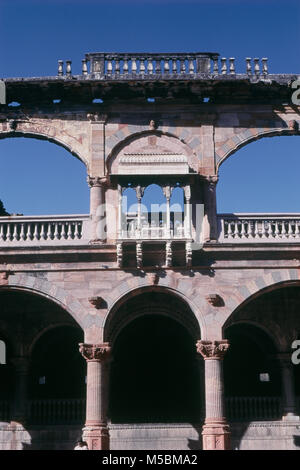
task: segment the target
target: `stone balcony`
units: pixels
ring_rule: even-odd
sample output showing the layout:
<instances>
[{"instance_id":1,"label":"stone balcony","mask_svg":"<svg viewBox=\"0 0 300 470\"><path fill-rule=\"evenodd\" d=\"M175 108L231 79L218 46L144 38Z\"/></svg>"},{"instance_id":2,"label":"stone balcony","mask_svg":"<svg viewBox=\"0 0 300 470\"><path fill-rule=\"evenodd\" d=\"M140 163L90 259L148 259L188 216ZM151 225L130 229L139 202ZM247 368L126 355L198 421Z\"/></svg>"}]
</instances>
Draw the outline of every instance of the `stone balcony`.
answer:
<instances>
[{"instance_id":1,"label":"stone balcony","mask_svg":"<svg viewBox=\"0 0 300 470\"><path fill-rule=\"evenodd\" d=\"M88 244L90 240L90 215L43 215L41 216L16 216L0 217L0 246L7 246L11 247L18 246L62 245L79 245Z\"/></svg>"},{"instance_id":2,"label":"stone balcony","mask_svg":"<svg viewBox=\"0 0 300 470\"><path fill-rule=\"evenodd\" d=\"M267 214L259 213L255 214L247 213L238 213L234 214L218 214L219 236L218 242L223 243L300 243L300 213L265 213Z\"/></svg>"},{"instance_id":3,"label":"stone balcony","mask_svg":"<svg viewBox=\"0 0 300 470\"><path fill-rule=\"evenodd\" d=\"M14 216L0 217L0 247L16 247L83 245L88 245L91 240L91 219L88 214L82 215L53 215L31 216ZM281 214L277 213L259 213L255 214L247 213L237 213L233 214L217 214L219 235L218 244L228 243L232 244L253 243L300 243L300 213ZM144 223L138 230L135 225L130 225L120 232L117 241L122 242L184 241L192 241L187 225L183 224L171 225L169 229L163 224L159 226L153 226Z\"/></svg>"}]
</instances>

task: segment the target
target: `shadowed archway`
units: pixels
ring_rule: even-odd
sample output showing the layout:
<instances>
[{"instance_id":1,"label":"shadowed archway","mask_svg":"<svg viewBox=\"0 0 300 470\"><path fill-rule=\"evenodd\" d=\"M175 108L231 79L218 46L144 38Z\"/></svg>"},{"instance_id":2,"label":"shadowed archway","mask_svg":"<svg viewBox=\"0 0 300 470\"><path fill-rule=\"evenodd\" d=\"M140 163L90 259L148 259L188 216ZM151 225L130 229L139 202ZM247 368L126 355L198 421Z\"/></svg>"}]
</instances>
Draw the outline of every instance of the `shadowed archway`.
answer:
<instances>
[{"instance_id":1,"label":"shadowed archway","mask_svg":"<svg viewBox=\"0 0 300 470\"><path fill-rule=\"evenodd\" d=\"M187 306L174 296L157 292L141 294L126 301L116 313L117 318L123 318L122 324L118 328L109 330L113 347L113 360L111 366L110 405L110 416L112 423L199 423L202 409L203 385L202 373L200 363L197 357L195 343L200 334L196 323L193 330L188 322L184 326L184 321L189 312Z\"/></svg>"}]
</instances>

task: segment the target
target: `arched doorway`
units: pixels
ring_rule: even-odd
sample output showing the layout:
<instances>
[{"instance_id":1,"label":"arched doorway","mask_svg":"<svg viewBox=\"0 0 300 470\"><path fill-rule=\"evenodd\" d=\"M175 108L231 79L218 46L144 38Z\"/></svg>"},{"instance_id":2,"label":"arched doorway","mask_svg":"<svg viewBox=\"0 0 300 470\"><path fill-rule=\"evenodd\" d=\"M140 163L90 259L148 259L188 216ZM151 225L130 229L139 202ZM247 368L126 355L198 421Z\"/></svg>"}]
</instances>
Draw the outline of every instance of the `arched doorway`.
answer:
<instances>
[{"instance_id":1,"label":"arched doorway","mask_svg":"<svg viewBox=\"0 0 300 470\"><path fill-rule=\"evenodd\" d=\"M245 323L240 323L232 325L225 330L225 334L230 343L230 347L224 359L224 374L225 400L227 407L227 415L229 420L234 421L265 419L280 419L282 415L281 402L281 376L276 357L276 349L274 344L266 333L260 328L251 324Z\"/></svg>"},{"instance_id":2,"label":"arched doorway","mask_svg":"<svg viewBox=\"0 0 300 470\"><path fill-rule=\"evenodd\" d=\"M84 422L86 385L85 383L86 371L86 362L78 352L78 344L83 341L83 332L74 326L58 326L47 331L40 337L34 346L31 357L30 380L31 413L30 418L32 423L37 424L48 424L52 423L57 424L77 424Z\"/></svg>"},{"instance_id":3,"label":"arched doorway","mask_svg":"<svg viewBox=\"0 0 300 470\"><path fill-rule=\"evenodd\" d=\"M83 340L83 332L78 324L68 312L58 304L46 297L20 289L8 288L0 288L1 338L7 345L7 360L5 365L0 365L1 390L0 395L0 429L4 434L3 445L5 449L56 449L67 448L72 449L76 440L81 434L81 430L85 417L85 362L78 351L78 343ZM64 424L64 436L62 437L55 426ZM11 431L17 426L20 432L16 436Z\"/></svg>"},{"instance_id":4,"label":"arched doorway","mask_svg":"<svg viewBox=\"0 0 300 470\"><path fill-rule=\"evenodd\" d=\"M226 337L231 341L231 347L224 361L225 375L225 391L227 395L227 401L231 402L231 415L238 421L257 419L279 419L290 413L299 413L298 400L297 398L300 366L292 365L292 343L297 338L300 327L299 319L300 295L300 288L297 282L292 282L288 285L283 283L272 286L253 297L236 309L226 323L224 328Z\"/></svg>"},{"instance_id":5,"label":"arched doorway","mask_svg":"<svg viewBox=\"0 0 300 470\"><path fill-rule=\"evenodd\" d=\"M197 337L200 337L199 327L188 306L182 301L174 296L165 293L152 291L143 293L126 301L107 322L107 336L111 338L113 349L113 360L111 366L110 401L109 412L112 423L200 423L203 400L203 380L200 362L197 357L195 344Z\"/></svg>"}]
</instances>

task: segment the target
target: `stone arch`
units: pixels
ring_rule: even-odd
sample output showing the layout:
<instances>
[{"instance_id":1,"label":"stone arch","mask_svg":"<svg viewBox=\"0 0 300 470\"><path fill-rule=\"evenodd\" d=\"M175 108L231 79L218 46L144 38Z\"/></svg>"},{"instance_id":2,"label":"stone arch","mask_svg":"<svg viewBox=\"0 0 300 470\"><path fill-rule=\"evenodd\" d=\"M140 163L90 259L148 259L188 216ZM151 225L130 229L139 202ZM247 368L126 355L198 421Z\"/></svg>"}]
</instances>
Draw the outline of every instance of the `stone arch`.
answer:
<instances>
[{"instance_id":1,"label":"stone arch","mask_svg":"<svg viewBox=\"0 0 300 470\"><path fill-rule=\"evenodd\" d=\"M300 285L300 269L293 269L285 270L281 270L264 270L264 273L246 281L245 284L231 289L231 293L226 294L223 298L225 305L225 310L223 318L222 329L223 335L231 317L246 305L256 298L264 294L280 288L291 286Z\"/></svg>"},{"instance_id":2,"label":"stone arch","mask_svg":"<svg viewBox=\"0 0 300 470\"><path fill-rule=\"evenodd\" d=\"M61 129L61 124L55 124L50 121L52 120L47 120L46 124L37 120L21 122L17 120L11 119L12 123L16 122L15 126L17 126L15 130L10 128L8 122L0 123L0 139L19 137L31 138L39 140L46 140L59 146L62 147L78 159L87 167L87 171L89 171L89 162L84 155L82 137L78 139L74 130L72 136L72 129Z\"/></svg>"},{"instance_id":3,"label":"stone arch","mask_svg":"<svg viewBox=\"0 0 300 470\"><path fill-rule=\"evenodd\" d=\"M171 128L171 130L159 130L161 129L149 130L149 126L134 126L126 125L119 131L109 137L106 141L106 152L107 156L106 161L107 172L110 173L111 168L119 153L127 146L133 142L147 136L166 137L172 139L176 142L176 145L180 145L187 157L190 168L196 172L197 172L201 157L201 144L200 139L197 139L197 144L194 142L195 136L190 129L186 128L184 135L181 128Z\"/></svg>"},{"instance_id":4,"label":"stone arch","mask_svg":"<svg viewBox=\"0 0 300 470\"><path fill-rule=\"evenodd\" d=\"M268 329L264 325L252 320L241 320L235 321L232 324L227 322L224 325L224 331L232 326L237 325L244 325L246 326L248 324L253 326L263 331L270 340L273 345L275 350L279 352L280 348L280 345L275 335Z\"/></svg>"},{"instance_id":5,"label":"stone arch","mask_svg":"<svg viewBox=\"0 0 300 470\"><path fill-rule=\"evenodd\" d=\"M232 135L232 137L226 141L222 143L222 145L216 148L215 154L216 166L217 172L221 164L234 153L243 147L254 141L261 139L265 137L271 137L285 135L300 135L300 131L298 129L298 125L296 130L288 127L278 127L274 126L269 128L254 128L248 129Z\"/></svg>"},{"instance_id":6,"label":"stone arch","mask_svg":"<svg viewBox=\"0 0 300 470\"><path fill-rule=\"evenodd\" d=\"M122 283L110 294L110 298L108 299L108 307L106 316L103 321L103 333L104 341L107 341L109 336L112 335L111 331L113 330L112 323L117 312L128 300L147 292L155 292L169 294L175 298L183 302L192 313L191 317L183 319L176 315L172 318L176 320L184 326L190 333L193 332L192 336L195 336L195 329L202 338L205 331L205 321L197 306L190 299L186 297L184 293L165 283L162 286L150 284L148 279L140 279L133 278L130 287L126 281ZM137 317L134 313L132 317L124 320L124 326ZM163 308L155 313L160 313L166 316L170 316L168 312Z\"/></svg>"},{"instance_id":7,"label":"stone arch","mask_svg":"<svg viewBox=\"0 0 300 470\"><path fill-rule=\"evenodd\" d=\"M280 287L287 287L285 286L300 284L300 270L296 268L286 270L282 269L274 270L264 270L264 273L256 276L252 279L246 281L245 284L235 288L230 293L225 296L224 301L230 311L226 319L234 312L261 294L271 291Z\"/></svg>"},{"instance_id":8,"label":"stone arch","mask_svg":"<svg viewBox=\"0 0 300 470\"><path fill-rule=\"evenodd\" d=\"M60 323L57 323L48 325L45 329L44 327L37 335L36 334L33 340L29 346L28 350L30 357L35 347L35 346L44 335L45 334L47 334L47 332L53 330L57 328L64 327L76 328L76 325L71 324L69 323L64 322Z\"/></svg>"},{"instance_id":9,"label":"stone arch","mask_svg":"<svg viewBox=\"0 0 300 470\"><path fill-rule=\"evenodd\" d=\"M24 273L17 273L19 274L9 275L7 281L4 285L0 285L0 290L14 290L27 292L37 296L41 296L53 302L58 305L68 313L83 330L89 322L88 315L84 315L84 307L70 294L56 284L45 279L34 276Z\"/></svg>"}]
</instances>

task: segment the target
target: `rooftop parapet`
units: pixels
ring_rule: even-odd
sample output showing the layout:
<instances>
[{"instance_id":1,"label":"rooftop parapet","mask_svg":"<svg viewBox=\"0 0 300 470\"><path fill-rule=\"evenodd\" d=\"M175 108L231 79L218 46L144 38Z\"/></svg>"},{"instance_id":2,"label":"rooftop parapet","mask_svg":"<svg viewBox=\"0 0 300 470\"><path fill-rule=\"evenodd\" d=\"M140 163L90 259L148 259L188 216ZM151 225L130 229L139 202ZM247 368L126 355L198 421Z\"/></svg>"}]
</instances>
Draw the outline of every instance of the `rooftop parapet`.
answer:
<instances>
[{"instance_id":1,"label":"rooftop parapet","mask_svg":"<svg viewBox=\"0 0 300 470\"><path fill-rule=\"evenodd\" d=\"M241 68L233 57L225 58L214 52L164 53L112 53L99 52L86 54L82 61L81 72L72 73L72 60L59 60L57 76L7 78L3 79L6 89L6 103L18 102L23 106L60 103L60 106L68 106L83 103L108 103L117 99L125 101L152 99L169 100L193 103L207 102L211 104L234 103L286 104L291 102L293 83L299 78L300 74L269 74L267 58L245 58L245 69L240 73Z\"/></svg>"},{"instance_id":2,"label":"rooftop parapet","mask_svg":"<svg viewBox=\"0 0 300 470\"><path fill-rule=\"evenodd\" d=\"M237 75L235 65L235 57L225 58L214 52L174 53L108 53L100 52L86 54L82 62L82 76L91 79L101 80L122 79L128 80L133 79L151 80L160 79L179 79L206 78L220 76L233 76ZM267 76L268 72L267 58L246 58L245 76L252 76L256 77ZM71 60L67 60L64 68L64 61L58 60L58 76L72 76Z\"/></svg>"}]
</instances>

